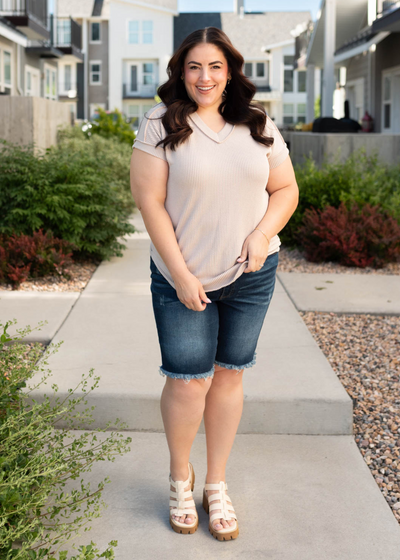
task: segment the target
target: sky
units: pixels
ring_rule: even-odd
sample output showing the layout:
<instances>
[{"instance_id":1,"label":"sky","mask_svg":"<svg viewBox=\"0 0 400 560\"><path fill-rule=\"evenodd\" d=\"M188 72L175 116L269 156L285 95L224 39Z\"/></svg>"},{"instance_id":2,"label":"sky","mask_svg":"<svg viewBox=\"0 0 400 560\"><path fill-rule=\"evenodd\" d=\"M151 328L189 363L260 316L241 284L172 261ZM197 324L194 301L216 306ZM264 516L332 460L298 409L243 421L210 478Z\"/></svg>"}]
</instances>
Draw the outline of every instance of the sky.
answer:
<instances>
[{"instance_id":1,"label":"sky","mask_svg":"<svg viewBox=\"0 0 400 560\"><path fill-rule=\"evenodd\" d=\"M295 0L281 0L277 3L276 0L245 0L245 10L249 12L254 11L308 11L312 12L312 19L316 20L318 11L321 3L321 0ZM178 0L178 10L181 12L233 12L234 0Z\"/></svg>"}]
</instances>

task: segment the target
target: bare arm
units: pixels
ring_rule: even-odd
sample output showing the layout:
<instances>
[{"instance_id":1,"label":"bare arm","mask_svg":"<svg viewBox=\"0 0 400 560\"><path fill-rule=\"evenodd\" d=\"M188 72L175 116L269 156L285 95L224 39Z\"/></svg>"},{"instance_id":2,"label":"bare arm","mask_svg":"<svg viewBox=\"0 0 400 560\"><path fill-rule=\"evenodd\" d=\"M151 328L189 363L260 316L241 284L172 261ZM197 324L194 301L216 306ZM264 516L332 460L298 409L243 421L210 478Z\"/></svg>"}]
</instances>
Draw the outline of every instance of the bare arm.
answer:
<instances>
[{"instance_id":1,"label":"bare arm","mask_svg":"<svg viewBox=\"0 0 400 560\"><path fill-rule=\"evenodd\" d=\"M276 168L270 170L269 180L266 189L270 196L267 210L263 218L257 226L265 233L269 240L283 229L296 209L298 204L299 196L299 191L290 157L288 156L283 163ZM244 272L250 272L258 270L260 264L264 262L268 254L269 243L260 231L254 230L246 239L244 243L241 255L237 262L243 262L248 256L249 262L247 267Z\"/></svg>"},{"instance_id":2,"label":"bare arm","mask_svg":"<svg viewBox=\"0 0 400 560\"><path fill-rule=\"evenodd\" d=\"M202 300L210 303L199 280L188 270L177 241L171 219L165 208L165 202L167 191L167 184L169 169L167 162L159 158L137 149L133 149L131 160L131 171L130 175L132 195L138 208L142 215L146 228L153 243L172 276L177 292L178 297L188 308L199 311L205 310L206 305Z\"/></svg>"}]
</instances>

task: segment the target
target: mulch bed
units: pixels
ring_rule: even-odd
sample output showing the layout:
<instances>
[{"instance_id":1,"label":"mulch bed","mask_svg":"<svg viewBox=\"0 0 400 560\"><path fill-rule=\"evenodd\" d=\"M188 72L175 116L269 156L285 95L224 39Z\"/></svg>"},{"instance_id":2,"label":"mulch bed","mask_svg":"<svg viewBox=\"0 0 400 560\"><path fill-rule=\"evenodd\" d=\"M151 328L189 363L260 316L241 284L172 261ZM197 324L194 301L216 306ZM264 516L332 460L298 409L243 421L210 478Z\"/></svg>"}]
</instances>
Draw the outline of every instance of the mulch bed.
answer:
<instances>
[{"instance_id":1,"label":"mulch bed","mask_svg":"<svg viewBox=\"0 0 400 560\"><path fill-rule=\"evenodd\" d=\"M353 402L353 427L355 440L381 491L391 508L395 517L400 525L400 316L381 316L366 314L337 315L333 313L309 312L299 312Z\"/></svg>"},{"instance_id":2,"label":"mulch bed","mask_svg":"<svg viewBox=\"0 0 400 560\"><path fill-rule=\"evenodd\" d=\"M281 246L279 256L278 272L293 272L316 273L368 274L400 275L400 262L390 263L381 269L352 267L343 266L333 262L321 263L316 263L308 262L302 252L297 249L289 249Z\"/></svg>"},{"instance_id":3,"label":"mulch bed","mask_svg":"<svg viewBox=\"0 0 400 560\"><path fill-rule=\"evenodd\" d=\"M20 291L56 292L81 292L86 286L96 269L98 265L91 262L85 263L75 263L66 270L67 276L52 275L46 276L42 278L30 279L20 285L18 289ZM0 283L0 290L12 290L11 284Z\"/></svg>"}]
</instances>

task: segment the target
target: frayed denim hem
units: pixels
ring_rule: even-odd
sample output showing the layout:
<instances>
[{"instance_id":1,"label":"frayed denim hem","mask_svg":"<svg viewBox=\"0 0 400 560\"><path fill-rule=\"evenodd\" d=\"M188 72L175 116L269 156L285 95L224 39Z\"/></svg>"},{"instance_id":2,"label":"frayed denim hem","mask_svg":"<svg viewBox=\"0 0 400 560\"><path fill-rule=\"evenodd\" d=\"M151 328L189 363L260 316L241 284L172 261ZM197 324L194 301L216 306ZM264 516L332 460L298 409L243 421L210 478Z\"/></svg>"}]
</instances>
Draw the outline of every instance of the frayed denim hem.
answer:
<instances>
[{"instance_id":1,"label":"frayed denim hem","mask_svg":"<svg viewBox=\"0 0 400 560\"><path fill-rule=\"evenodd\" d=\"M186 374L177 373L179 374L169 372L160 366L159 368L159 372L161 376L176 379L183 379L184 383L189 383L192 379L213 378L215 369L214 366L207 372L203 373L190 375Z\"/></svg>"},{"instance_id":2,"label":"frayed denim hem","mask_svg":"<svg viewBox=\"0 0 400 560\"><path fill-rule=\"evenodd\" d=\"M252 367L256 364L256 352L255 352L252 360L246 364L244 365L239 366L227 364L218 361L214 361L214 365L215 364L222 367L227 369L238 370L237 373L238 374L240 370Z\"/></svg>"}]
</instances>

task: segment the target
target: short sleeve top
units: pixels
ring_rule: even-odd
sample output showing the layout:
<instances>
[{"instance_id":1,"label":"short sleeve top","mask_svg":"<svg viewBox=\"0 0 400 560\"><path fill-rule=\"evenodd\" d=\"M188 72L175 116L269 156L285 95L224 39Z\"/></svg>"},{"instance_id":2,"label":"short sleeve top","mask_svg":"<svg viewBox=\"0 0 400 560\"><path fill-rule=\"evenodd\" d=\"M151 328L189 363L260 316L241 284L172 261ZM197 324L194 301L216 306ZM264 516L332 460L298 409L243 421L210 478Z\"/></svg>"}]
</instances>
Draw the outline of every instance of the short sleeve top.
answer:
<instances>
[{"instance_id":1,"label":"short sleeve top","mask_svg":"<svg viewBox=\"0 0 400 560\"><path fill-rule=\"evenodd\" d=\"M274 139L273 146L266 147L253 139L247 126L227 123L218 133L209 128L196 112L189 116L189 123L194 133L174 150L155 145L168 134L161 122L167 108L161 102L145 114L133 146L167 162L169 169L165 207L171 219L179 247L188 268L201 282L205 291L213 291L230 284L242 274L248 262L236 263L245 239L263 218L268 207L269 195L266 189L270 170L282 164L290 152L275 123L268 116L264 134ZM168 269L151 241L150 254L157 267L170 284L175 287ZM279 236L275 235L270 241L269 254L278 251L281 244Z\"/></svg>"}]
</instances>

